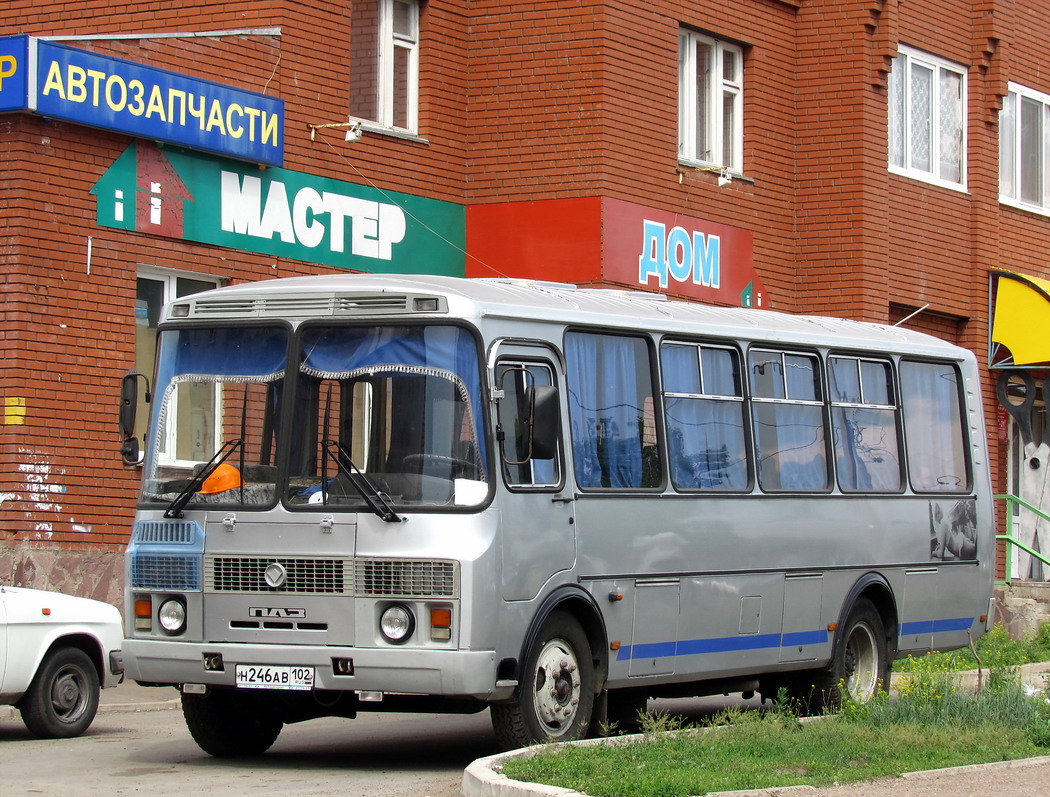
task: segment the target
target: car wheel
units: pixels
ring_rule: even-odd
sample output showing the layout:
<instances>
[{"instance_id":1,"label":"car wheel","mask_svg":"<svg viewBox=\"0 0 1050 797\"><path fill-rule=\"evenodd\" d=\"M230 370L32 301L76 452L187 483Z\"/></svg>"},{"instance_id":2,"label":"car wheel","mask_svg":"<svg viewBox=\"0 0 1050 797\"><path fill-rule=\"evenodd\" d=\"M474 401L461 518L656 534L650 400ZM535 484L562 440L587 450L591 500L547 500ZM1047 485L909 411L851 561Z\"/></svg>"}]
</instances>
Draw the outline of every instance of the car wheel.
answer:
<instances>
[{"instance_id":1,"label":"car wheel","mask_svg":"<svg viewBox=\"0 0 1050 797\"><path fill-rule=\"evenodd\" d=\"M18 704L23 721L32 734L41 738L66 738L78 736L86 730L94 719L99 703L99 677L94 665L88 655L78 648L65 647L53 649L45 656L28 690Z\"/></svg>"}]
</instances>

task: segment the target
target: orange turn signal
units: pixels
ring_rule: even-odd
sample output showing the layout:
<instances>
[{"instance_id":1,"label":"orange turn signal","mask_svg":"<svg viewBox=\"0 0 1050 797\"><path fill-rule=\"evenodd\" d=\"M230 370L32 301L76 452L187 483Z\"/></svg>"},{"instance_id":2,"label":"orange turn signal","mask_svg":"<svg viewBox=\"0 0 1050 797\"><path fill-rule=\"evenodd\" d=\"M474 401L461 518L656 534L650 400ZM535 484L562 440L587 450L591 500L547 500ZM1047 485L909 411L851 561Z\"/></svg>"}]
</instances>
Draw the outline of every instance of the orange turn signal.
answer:
<instances>
[{"instance_id":1,"label":"orange turn signal","mask_svg":"<svg viewBox=\"0 0 1050 797\"><path fill-rule=\"evenodd\" d=\"M452 621L452 610L449 608L432 608L430 611L431 625L433 627L447 628L451 627Z\"/></svg>"}]
</instances>

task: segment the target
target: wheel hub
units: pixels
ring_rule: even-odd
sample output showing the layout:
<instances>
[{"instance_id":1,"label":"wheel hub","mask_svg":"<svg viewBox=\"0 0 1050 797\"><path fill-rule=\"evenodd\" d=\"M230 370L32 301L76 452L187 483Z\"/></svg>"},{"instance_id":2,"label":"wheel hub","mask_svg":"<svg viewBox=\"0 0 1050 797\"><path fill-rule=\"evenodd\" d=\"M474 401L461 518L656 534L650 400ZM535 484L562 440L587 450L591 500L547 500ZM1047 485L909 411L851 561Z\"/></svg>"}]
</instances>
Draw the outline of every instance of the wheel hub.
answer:
<instances>
[{"instance_id":1,"label":"wheel hub","mask_svg":"<svg viewBox=\"0 0 1050 797\"><path fill-rule=\"evenodd\" d=\"M848 639L843 662L845 686L849 694L855 701L863 703L875 697L878 690L878 645L872 629L862 623L853 628Z\"/></svg>"},{"instance_id":2,"label":"wheel hub","mask_svg":"<svg viewBox=\"0 0 1050 797\"><path fill-rule=\"evenodd\" d=\"M57 715L66 721L72 721L83 711L83 686L75 673L67 672L56 678L51 691L51 702Z\"/></svg>"},{"instance_id":3,"label":"wheel hub","mask_svg":"<svg viewBox=\"0 0 1050 797\"><path fill-rule=\"evenodd\" d=\"M560 640L551 640L544 646L537 660L536 685L534 703L537 719L547 727L551 736L560 736L571 727L578 708L580 683L578 663L571 649Z\"/></svg>"}]
</instances>

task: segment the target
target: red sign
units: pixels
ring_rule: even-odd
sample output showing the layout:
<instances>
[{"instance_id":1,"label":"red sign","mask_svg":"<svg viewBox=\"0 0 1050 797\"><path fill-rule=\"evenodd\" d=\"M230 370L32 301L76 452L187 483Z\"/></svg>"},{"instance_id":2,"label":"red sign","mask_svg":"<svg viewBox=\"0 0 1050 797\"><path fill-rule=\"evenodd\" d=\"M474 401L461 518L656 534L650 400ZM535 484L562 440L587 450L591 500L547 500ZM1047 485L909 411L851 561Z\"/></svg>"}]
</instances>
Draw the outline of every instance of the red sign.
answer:
<instances>
[{"instance_id":1,"label":"red sign","mask_svg":"<svg viewBox=\"0 0 1050 797\"><path fill-rule=\"evenodd\" d=\"M578 283L602 282L731 305L760 308L766 303L764 287L753 266L753 235L750 231L610 198L589 197L584 198L469 206L466 213L467 277L499 276Z\"/></svg>"}]
</instances>

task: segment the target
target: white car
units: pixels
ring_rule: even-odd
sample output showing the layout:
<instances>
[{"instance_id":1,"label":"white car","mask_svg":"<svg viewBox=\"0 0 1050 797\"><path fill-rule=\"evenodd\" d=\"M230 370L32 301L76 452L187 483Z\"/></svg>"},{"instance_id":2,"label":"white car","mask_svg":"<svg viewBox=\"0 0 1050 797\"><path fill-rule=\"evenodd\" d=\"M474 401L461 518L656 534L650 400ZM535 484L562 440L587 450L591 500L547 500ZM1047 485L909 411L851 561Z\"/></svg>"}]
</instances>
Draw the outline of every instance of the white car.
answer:
<instances>
[{"instance_id":1,"label":"white car","mask_svg":"<svg viewBox=\"0 0 1050 797\"><path fill-rule=\"evenodd\" d=\"M122 617L116 608L103 602L51 592L0 585L0 705L11 704L19 709L24 723L34 735L43 738L65 738L81 735L92 722L98 707L100 687L114 687L123 679L123 665L120 650L123 638Z\"/></svg>"}]
</instances>

